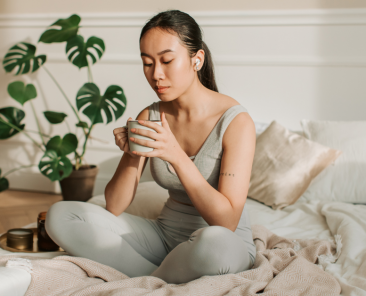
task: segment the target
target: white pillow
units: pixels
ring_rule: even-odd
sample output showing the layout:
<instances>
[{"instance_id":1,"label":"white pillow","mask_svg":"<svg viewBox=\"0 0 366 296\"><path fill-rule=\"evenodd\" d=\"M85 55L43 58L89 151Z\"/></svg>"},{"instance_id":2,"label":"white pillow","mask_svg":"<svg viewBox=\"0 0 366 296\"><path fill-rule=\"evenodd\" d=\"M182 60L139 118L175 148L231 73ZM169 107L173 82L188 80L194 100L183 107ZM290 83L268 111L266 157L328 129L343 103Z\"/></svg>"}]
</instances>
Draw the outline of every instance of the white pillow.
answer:
<instances>
[{"instance_id":1,"label":"white pillow","mask_svg":"<svg viewBox=\"0 0 366 296\"><path fill-rule=\"evenodd\" d=\"M301 124L305 135L308 139L343 152L337 160L318 175L311 183L303 195L306 200L329 200L353 203L361 203L366 204L366 121L331 121L309 120L301 120Z\"/></svg>"},{"instance_id":2,"label":"white pillow","mask_svg":"<svg viewBox=\"0 0 366 296\"><path fill-rule=\"evenodd\" d=\"M169 196L168 191L160 186L154 181L150 181L146 182L141 182L138 184L133 202L130 205L125 211L127 213L139 216L150 219L156 219L160 213L165 203ZM104 208L106 207L106 203L104 194L94 196L87 201L88 202L98 205Z\"/></svg>"},{"instance_id":3,"label":"white pillow","mask_svg":"<svg viewBox=\"0 0 366 296\"><path fill-rule=\"evenodd\" d=\"M256 132L256 137L257 137L268 128L271 123L258 122L254 121ZM300 131L288 129L290 131L302 136L304 136L302 129L301 131Z\"/></svg>"},{"instance_id":4,"label":"white pillow","mask_svg":"<svg viewBox=\"0 0 366 296\"><path fill-rule=\"evenodd\" d=\"M256 135L259 136L259 134L260 134L271 124L269 123L258 122L254 121L256 131Z\"/></svg>"}]
</instances>

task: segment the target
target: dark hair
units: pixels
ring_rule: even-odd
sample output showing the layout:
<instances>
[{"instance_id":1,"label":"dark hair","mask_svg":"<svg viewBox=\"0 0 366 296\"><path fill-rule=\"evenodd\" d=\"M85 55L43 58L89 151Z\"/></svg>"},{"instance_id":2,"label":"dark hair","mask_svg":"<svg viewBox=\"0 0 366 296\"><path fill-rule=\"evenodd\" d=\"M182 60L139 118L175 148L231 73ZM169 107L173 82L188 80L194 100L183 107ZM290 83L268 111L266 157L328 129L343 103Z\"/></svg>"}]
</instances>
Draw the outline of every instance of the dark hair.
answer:
<instances>
[{"instance_id":1,"label":"dark hair","mask_svg":"<svg viewBox=\"0 0 366 296\"><path fill-rule=\"evenodd\" d=\"M198 73L198 77L201 83L206 87L211 90L218 92L218 89L215 81L214 68L211 54L206 44L202 39L202 33L201 29L194 19L188 14L178 10L166 10L168 11L160 12L149 20L142 29L140 36L140 40L147 31L153 28L160 28L170 33L176 33L187 49L190 57L192 57L201 49L203 49L205 53L205 59L202 67Z\"/></svg>"}]
</instances>

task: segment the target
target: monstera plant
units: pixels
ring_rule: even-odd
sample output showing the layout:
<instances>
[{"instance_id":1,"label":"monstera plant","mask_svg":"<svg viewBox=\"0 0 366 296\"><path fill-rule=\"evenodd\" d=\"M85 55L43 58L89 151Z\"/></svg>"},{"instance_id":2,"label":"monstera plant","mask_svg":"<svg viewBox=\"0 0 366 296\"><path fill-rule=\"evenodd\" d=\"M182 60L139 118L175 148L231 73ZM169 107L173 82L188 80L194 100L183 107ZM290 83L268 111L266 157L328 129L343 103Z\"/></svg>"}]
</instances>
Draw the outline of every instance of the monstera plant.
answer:
<instances>
[{"instance_id":1,"label":"monstera plant","mask_svg":"<svg viewBox=\"0 0 366 296\"><path fill-rule=\"evenodd\" d=\"M70 63L80 69L86 66L88 75L88 82L81 86L75 97L75 107L71 102L59 84L46 66L47 57L43 54L37 55L35 45L24 42L20 42L11 47L3 59L3 67L6 72L18 77L38 71L44 71L49 75L64 98L77 122L75 129L81 129L83 136L83 143L79 143L77 136L70 131L67 114L53 110L43 110L43 115L51 125L55 125L65 122L70 132L64 135L46 135L42 133L38 116L32 101L37 99L37 88L32 84L26 84L21 80L14 81L9 84L7 90L10 96L21 105L30 104L38 129L39 143L25 128L25 124L21 122L25 117L25 112L17 107L8 107L0 108L0 139L7 139L22 133L32 141L42 151L43 155L38 164L32 164L18 167L2 175L0 170L0 192L8 189L9 185L6 175L23 168L38 165L40 172L52 181L60 181L61 188L64 199L85 200L90 197L94 184L96 173L98 169L97 165L86 165L83 160L86 150L87 141L91 138L91 131L96 124L107 124L121 117L126 109L127 101L122 87L115 85L110 85L103 94L93 81L91 69L91 64L95 64L103 55L105 51L105 45L103 40L94 36L85 41L83 36L78 34L81 18L75 14L66 19L60 19L55 22L41 34L38 42L49 43L66 43L65 52ZM80 117L80 111L87 116L88 122L82 121ZM102 112L105 116L103 120Z\"/></svg>"}]
</instances>

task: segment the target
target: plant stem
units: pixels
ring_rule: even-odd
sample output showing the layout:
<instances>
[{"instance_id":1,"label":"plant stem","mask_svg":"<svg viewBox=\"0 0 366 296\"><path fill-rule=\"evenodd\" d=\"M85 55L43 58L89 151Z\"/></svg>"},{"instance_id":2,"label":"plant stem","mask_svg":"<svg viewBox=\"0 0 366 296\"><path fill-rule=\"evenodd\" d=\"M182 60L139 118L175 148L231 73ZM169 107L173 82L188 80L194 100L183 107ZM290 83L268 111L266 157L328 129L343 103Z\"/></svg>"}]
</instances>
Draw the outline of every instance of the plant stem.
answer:
<instances>
[{"instance_id":1,"label":"plant stem","mask_svg":"<svg viewBox=\"0 0 366 296\"><path fill-rule=\"evenodd\" d=\"M88 66L88 70L89 82L91 82L92 84L93 80L92 74L88 59L87 60Z\"/></svg>"},{"instance_id":2,"label":"plant stem","mask_svg":"<svg viewBox=\"0 0 366 296\"><path fill-rule=\"evenodd\" d=\"M13 169L9 171L5 174L1 177L4 177L12 173L13 172L18 170L24 168L35 166L36 166L38 165L34 164L33 165L21 166L17 168Z\"/></svg>"},{"instance_id":3,"label":"plant stem","mask_svg":"<svg viewBox=\"0 0 366 296\"><path fill-rule=\"evenodd\" d=\"M86 145L90 134L93 126L95 125L93 124L91 124L91 125L86 136L85 137L85 141L83 147L83 151L80 157L82 158L84 156L86 149Z\"/></svg>"},{"instance_id":4,"label":"plant stem","mask_svg":"<svg viewBox=\"0 0 366 296\"><path fill-rule=\"evenodd\" d=\"M0 122L2 122L6 124L20 132L24 133L31 141L43 151L45 151L42 147L41 145L40 145L31 137L23 130L22 130L16 126L8 122L7 122L0 118Z\"/></svg>"},{"instance_id":5,"label":"plant stem","mask_svg":"<svg viewBox=\"0 0 366 296\"><path fill-rule=\"evenodd\" d=\"M59 89L63 95L74 112L79 122L81 121L81 120L77 112L66 95L64 91L63 91L61 87L53 76L47 69L43 64L42 68L43 67L54 82ZM86 132L83 127L84 134L86 135Z\"/></svg>"},{"instance_id":6,"label":"plant stem","mask_svg":"<svg viewBox=\"0 0 366 296\"><path fill-rule=\"evenodd\" d=\"M36 131L28 130L23 130L27 132L37 133L37 134L40 132ZM47 135L42 133L42 136L50 138L52 136Z\"/></svg>"},{"instance_id":7,"label":"plant stem","mask_svg":"<svg viewBox=\"0 0 366 296\"><path fill-rule=\"evenodd\" d=\"M30 101L30 102L32 109L37 125L40 137L42 142L44 146L46 145L43 137L42 134L40 126L35 110L34 106L32 101Z\"/></svg>"}]
</instances>

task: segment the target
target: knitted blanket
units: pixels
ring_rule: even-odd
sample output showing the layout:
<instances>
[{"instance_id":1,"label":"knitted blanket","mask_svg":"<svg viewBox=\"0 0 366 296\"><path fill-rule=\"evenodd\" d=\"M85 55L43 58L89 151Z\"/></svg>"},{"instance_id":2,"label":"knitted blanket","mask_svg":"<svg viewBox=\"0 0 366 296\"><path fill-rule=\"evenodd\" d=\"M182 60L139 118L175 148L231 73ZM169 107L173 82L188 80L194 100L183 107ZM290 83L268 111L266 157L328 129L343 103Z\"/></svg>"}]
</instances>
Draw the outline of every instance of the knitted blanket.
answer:
<instances>
[{"instance_id":1,"label":"knitted blanket","mask_svg":"<svg viewBox=\"0 0 366 296\"><path fill-rule=\"evenodd\" d=\"M184 284L169 284L159 278L151 276L144 276L131 278L113 268L85 258L64 255L48 259L26 256L22 256L24 263L23 267L31 272L32 279L25 296L74 295L72 296L90 295L94 296L101 295L115 296L120 295L228 295L255 295L259 293L263 295L308 295L340 295L341 288L337 280L330 274L323 270L323 266L336 261L341 251L341 242L339 236L335 236L335 243L327 240L305 239L292 240L276 235L263 226L259 225L252 225L253 238L257 251L256 259L252 269L234 274L207 276L202 277ZM22 268L17 255L8 255L0 258L0 266L6 264L11 268Z\"/></svg>"}]
</instances>

